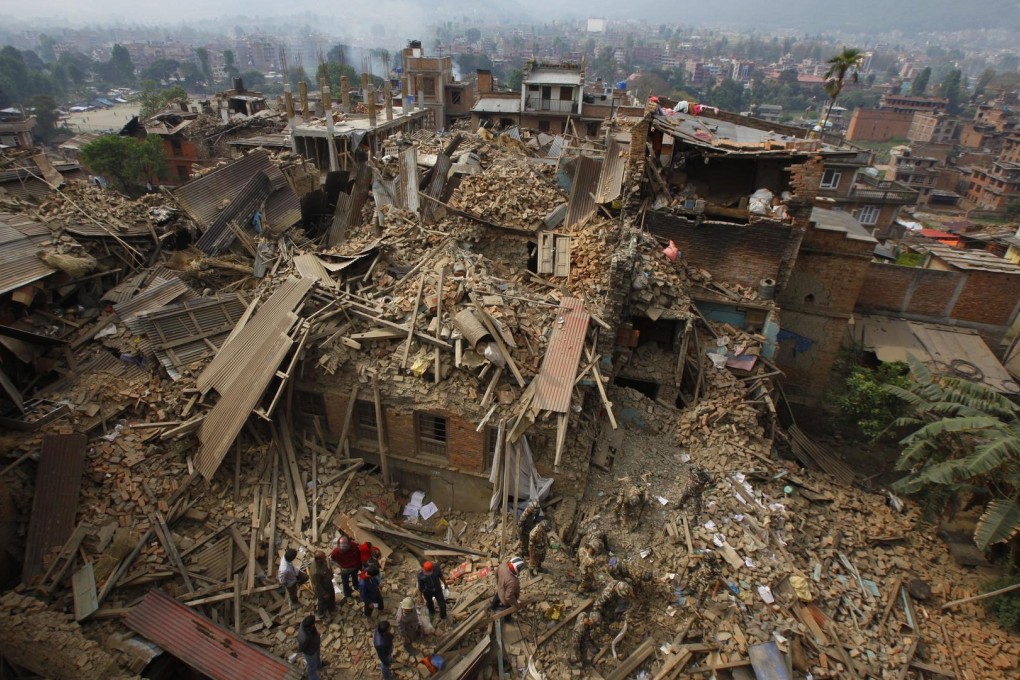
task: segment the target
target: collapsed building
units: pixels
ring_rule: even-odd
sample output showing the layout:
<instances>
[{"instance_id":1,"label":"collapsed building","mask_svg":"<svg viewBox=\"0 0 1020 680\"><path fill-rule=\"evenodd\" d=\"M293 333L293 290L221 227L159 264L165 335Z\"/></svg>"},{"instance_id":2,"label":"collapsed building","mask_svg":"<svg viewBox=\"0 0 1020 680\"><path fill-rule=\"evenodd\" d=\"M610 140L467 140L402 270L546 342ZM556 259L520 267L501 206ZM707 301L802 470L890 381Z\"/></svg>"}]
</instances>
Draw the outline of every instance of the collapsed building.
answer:
<instances>
[{"instance_id":1,"label":"collapsed building","mask_svg":"<svg viewBox=\"0 0 1020 680\"><path fill-rule=\"evenodd\" d=\"M388 600L414 593L413 575L425 558L442 562L452 589L450 620L439 624L427 647L448 661L439 678L491 677L508 669L534 677L628 677L643 669L659 679L700 672L759 678L956 675L964 663L982 677L1009 669L1020 646L965 603L955 616L931 606L975 591L976 584L923 529L916 508L903 514L791 421L788 399L816 400L824 387L875 243L852 217L814 205L824 160L857 153L729 120L647 110L644 116L612 118L594 140L526 131L427 133L427 108L386 125L349 111L299 121L290 102L288 151L258 149L199 173L174 191L128 202L91 185L70 184L39 202L4 198L2 359L5 415L11 454L7 493L27 512L18 591L0 598L0 654L17 667L50 676L199 672L210 677L300 677L302 667L287 662L301 611L291 611L273 578L283 549L297 547L305 564L344 531L381 549ZM608 587L625 564L637 590L627 616L603 623L592 667L572 666L565 652L575 618L597 599L580 591L576 546L601 532L604 547L596 582ZM515 553L515 515L531 500L541 504L555 531L547 574L526 574L521 588L533 605L510 623L487 615L495 566ZM357 608L344 607L323 625L323 652L341 675L375 672L369 632ZM399 670L413 678L433 675L421 659L398 654ZM51 660L27 652L29 639L55 641ZM975 656L963 659L953 641L967 641ZM626 498L641 498L635 523Z\"/></svg>"}]
</instances>

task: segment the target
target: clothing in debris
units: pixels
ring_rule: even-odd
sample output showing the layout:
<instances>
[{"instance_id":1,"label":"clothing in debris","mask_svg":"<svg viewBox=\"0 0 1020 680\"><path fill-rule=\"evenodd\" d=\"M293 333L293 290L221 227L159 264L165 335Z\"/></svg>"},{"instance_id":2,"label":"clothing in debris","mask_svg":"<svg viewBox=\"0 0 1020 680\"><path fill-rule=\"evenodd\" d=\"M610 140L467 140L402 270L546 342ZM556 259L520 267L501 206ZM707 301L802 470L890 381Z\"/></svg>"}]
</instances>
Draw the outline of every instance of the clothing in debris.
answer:
<instances>
[{"instance_id":1,"label":"clothing in debris","mask_svg":"<svg viewBox=\"0 0 1020 680\"><path fill-rule=\"evenodd\" d=\"M597 597L592 608L608 620L616 620L620 614L624 613L630 607L630 599L633 595L633 590L630 584L625 581L616 580L608 583Z\"/></svg>"},{"instance_id":2,"label":"clothing in debris","mask_svg":"<svg viewBox=\"0 0 1020 680\"><path fill-rule=\"evenodd\" d=\"M317 614L321 617L327 612L335 611L336 607L335 591L332 579L333 578L332 569L323 551L317 551L314 557L310 572L311 583L317 600Z\"/></svg>"},{"instance_id":3,"label":"clothing in debris","mask_svg":"<svg viewBox=\"0 0 1020 680\"><path fill-rule=\"evenodd\" d=\"M521 551L524 555L528 553L529 539L531 531L540 519L540 505L535 501L531 501L522 513L518 521L518 533Z\"/></svg>"},{"instance_id":4,"label":"clothing in debris","mask_svg":"<svg viewBox=\"0 0 1020 680\"><path fill-rule=\"evenodd\" d=\"M405 651L409 654L417 654L413 645L423 637L424 631L418 613L415 609L411 598L406 598L401 604L396 616L397 628L402 640Z\"/></svg>"},{"instance_id":5,"label":"clothing in debris","mask_svg":"<svg viewBox=\"0 0 1020 680\"><path fill-rule=\"evenodd\" d=\"M616 501L616 511L619 516L627 520L630 525L631 529L636 528L638 524L646 502L646 493L644 489L633 484L618 493Z\"/></svg>"},{"instance_id":6,"label":"clothing in debris","mask_svg":"<svg viewBox=\"0 0 1020 680\"><path fill-rule=\"evenodd\" d=\"M542 565L548 552L549 540L545 522L539 522L531 531L529 537L529 568L538 573L543 572Z\"/></svg>"},{"instance_id":7,"label":"clothing in debris","mask_svg":"<svg viewBox=\"0 0 1020 680\"><path fill-rule=\"evenodd\" d=\"M582 542L582 545L586 545L590 547L595 556L608 552L609 548L608 541L608 536L597 521L592 521L586 528Z\"/></svg>"},{"instance_id":8,"label":"clothing in debris","mask_svg":"<svg viewBox=\"0 0 1020 680\"><path fill-rule=\"evenodd\" d=\"M338 540L337 546L331 551L331 559L340 567L341 584L345 597L350 597L357 588L357 576L362 567L361 552L359 545L345 536Z\"/></svg>"},{"instance_id":9,"label":"clothing in debris","mask_svg":"<svg viewBox=\"0 0 1020 680\"><path fill-rule=\"evenodd\" d=\"M320 655L321 637L315 625L315 617L310 615L305 617L300 625L296 638L298 651L304 655L309 680L319 680L318 672L323 666Z\"/></svg>"},{"instance_id":10,"label":"clothing in debris","mask_svg":"<svg viewBox=\"0 0 1020 680\"><path fill-rule=\"evenodd\" d=\"M428 572L424 567L417 573L417 587L426 604L430 616L434 616L437 602L441 619L445 619L447 615L447 606L443 589L444 583L440 566L427 561L426 565L432 568Z\"/></svg>"},{"instance_id":11,"label":"clothing in debris","mask_svg":"<svg viewBox=\"0 0 1020 680\"><path fill-rule=\"evenodd\" d=\"M382 672L382 678L385 680L391 680L394 676L391 669L393 662L393 635L388 621L382 621L376 626L373 638L373 645L381 664Z\"/></svg>"},{"instance_id":12,"label":"clothing in debris","mask_svg":"<svg viewBox=\"0 0 1020 680\"><path fill-rule=\"evenodd\" d=\"M359 575L359 592L361 601L364 605L364 614L366 617L371 616L373 610L382 610L383 606L383 599L380 585L380 581L377 575L363 570Z\"/></svg>"}]
</instances>

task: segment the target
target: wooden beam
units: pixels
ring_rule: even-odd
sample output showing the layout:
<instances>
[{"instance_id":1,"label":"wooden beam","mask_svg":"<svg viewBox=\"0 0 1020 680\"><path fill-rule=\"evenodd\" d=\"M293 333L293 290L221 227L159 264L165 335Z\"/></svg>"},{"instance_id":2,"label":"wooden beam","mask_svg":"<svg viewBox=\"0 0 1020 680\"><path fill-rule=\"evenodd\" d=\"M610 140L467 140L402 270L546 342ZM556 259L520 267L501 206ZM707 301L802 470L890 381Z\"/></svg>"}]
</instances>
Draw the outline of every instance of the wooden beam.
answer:
<instances>
[{"instance_id":1,"label":"wooden beam","mask_svg":"<svg viewBox=\"0 0 1020 680\"><path fill-rule=\"evenodd\" d=\"M495 327L484 308L472 294L471 299L473 305L478 313L479 318L492 336L497 346L500 350L504 357L507 365L520 387L525 388L526 384L509 351L497 329Z\"/></svg>"},{"instance_id":2,"label":"wooden beam","mask_svg":"<svg viewBox=\"0 0 1020 680\"><path fill-rule=\"evenodd\" d=\"M569 414L564 413L557 416L557 426L556 443L554 465L554 471L558 473L561 461L566 439L568 426L568 418Z\"/></svg>"},{"instance_id":3,"label":"wooden beam","mask_svg":"<svg viewBox=\"0 0 1020 680\"><path fill-rule=\"evenodd\" d=\"M371 522L361 519L356 522L361 527L374 532L382 533L422 544L431 547L453 551L456 551L462 554L473 555L484 557L496 557L492 554L427 538L404 531L383 526L375 522Z\"/></svg>"},{"instance_id":4,"label":"wooden beam","mask_svg":"<svg viewBox=\"0 0 1020 680\"><path fill-rule=\"evenodd\" d=\"M153 536L154 530L149 528L129 555L123 559L105 583L97 599L97 605L101 605L105 599L116 585L119 580L126 572L143 548Z\"/></svg>"},{"instance_id":5,"label":"wooden beam","mask_svg":"<svg viewBox=\"0 0 1020 680\"><path fill-rule=\"evenodd\" d=\"M373 375L372 386L373 384L373 393L376 422L378 448L384 487L389 488L391 484L388 456L388 452L386 431L380 393L378 383L378 375Z\"/></svg>"},{"instance_id":6,"label":"wooden beam","mask_svg":"<svg viewBox=\"0 0 1020 680\"><path fill-rule=\"evenodd\" d=\"M400 365L402 369L406 368L407 361L417 319L421 302L425 280L425 275L424 273L419 276L419 284L417 289L416 298L412 312L412 315L408 327L407 335L402 354Z\"/></svg>"},{"instance_id":7,"label":"wooden beam","mask_svg":"<svg viewBox=\"0 0 1020 680\"><path fill-rule=\"evenodd\" d=\"M949 602L941 606L941 610L946 610L966 603L975 602L990 598L1020 589L1020 582L1012 585L986 593Z\"/></svg>"},{"instance_id":8,"label":"wooden beam","mask_svg":"<svg viewBox=\"0 0 1020 680\"><path fill-rule=\"evenodd\" d=\"M615 430L619 428L612 409L612 402L609 401L601 373L598 367L598 359L593 350L586 346L585 350L589 361L593 362L592 366L592 370L599 393L606 409L611 426Z\"/></svg>"},{"instance_id":9,"label":"wooden beam","mask_svg":"<svg viewBox=\"0 0 1020 680\"><path fill-rule=\"evenodd\" d=\"M567 616L561 619L556 625L541 636L535 644L536 649L553 637L559 631L578 616L594 602L594 598L589 598L584 601L574 610Z\"/></svg>"},{"instance_id":10,"label":"wooden beam","mask_svg":"<svg viewBox=\"0 0 1020 680\"><path fill-rule=\"evenodd\" d=\"M625 680L653 654L657 646L652 638L648 638L626 659L606 677L606 680Z\"/></svg>"},{"instance_id":11,"label":"wooden beam","mask_svg":"<svg viewBox=\"0 0 1020 680\"><path fill-rule=\"evenodd\" d=\"M359 386L355 385L351 392L348 402L343 425L336 449L335 454L339 459L342 448L343 450L348 437L353 419L353 415L359 390Z\"/></svg>"},{"instance_id":12,"label":"wooden beam","mask_svg":"<svg viewBox=\"0 0 1020 680\"><path fill-rule=\"evenodd\" d=\"M339 492L327 511L323 516L319 530L319 534L324 534L327 526L349 486L357 474L357 470L354 470L349 473L349 477L341 488Z\"/></svg>"}]
</instances>

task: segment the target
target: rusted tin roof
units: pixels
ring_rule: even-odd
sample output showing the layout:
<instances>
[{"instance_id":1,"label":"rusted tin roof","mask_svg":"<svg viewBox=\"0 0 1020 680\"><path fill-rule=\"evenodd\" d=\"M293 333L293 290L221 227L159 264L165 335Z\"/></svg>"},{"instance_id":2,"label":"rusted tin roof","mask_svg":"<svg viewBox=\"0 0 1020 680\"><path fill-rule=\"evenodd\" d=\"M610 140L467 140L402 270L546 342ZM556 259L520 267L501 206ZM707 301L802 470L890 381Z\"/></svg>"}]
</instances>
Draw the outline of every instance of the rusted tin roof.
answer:
<instances>
[{"instance_id":1,"label":"rusted tin roof","mask_svg":"<svg viewBox=\"0 0 1020 680\"><path fill-rule=\"evenodd\" d=\"M602 161L582 154L577 159L567 211L564 221L564 228L568 229L583 222L591 216L597 209L594 194L596 190L603 165Z\"/></svg>"},{"instance_id":2,"label":"rusted tin roof","mask_svg":"<svg viewBox=\"0 0 1020 680\"><path fill-rule=\"evenodd\" d=\"M578 367L583 348L590 317L580 299L565 297L561 301L548 347L545 354L539 374L535 380L535 404L539 409L562 413L568 412Z\"/></svg>"},{"instance_id":3,"label":"rusted tin roof","mask_svg":"<svg viewBox=\"0 0 1020 680\"><path fill-rule=\"evenodd\" d=\"M27 585L43 571L43 557L53 548L63 546L74 529L82 476L85 465L85 453L87 438L85 434L76 433L65 435L47 435L43 438L26 543L22 582Z\"/></svg>"},{"instance_id":4,"label":"rusted tin roof","mask_svg":"<svg viewBox=\"0 0 1020 680\"><path fill-rule=\"evenodd\" d=\"M298 668L264 652L230 631L202 616L158 590L153 590L131 611L124 623L137 633L161 647L200 673L214 680L300 680L302 673Z\"/></svg>"},{"instance_id":5,"label":"rusted tin roof","mask_svg":"<svg viewBox=\"0 0 1020 680\"><path fill-rule=\"evenodd\" d=\"M18 215L0 213L0 295L47 276L57 271L45 263L38 255L39 251L52 240L52 235L48 227Z\"/></svg>"}]
</instances>

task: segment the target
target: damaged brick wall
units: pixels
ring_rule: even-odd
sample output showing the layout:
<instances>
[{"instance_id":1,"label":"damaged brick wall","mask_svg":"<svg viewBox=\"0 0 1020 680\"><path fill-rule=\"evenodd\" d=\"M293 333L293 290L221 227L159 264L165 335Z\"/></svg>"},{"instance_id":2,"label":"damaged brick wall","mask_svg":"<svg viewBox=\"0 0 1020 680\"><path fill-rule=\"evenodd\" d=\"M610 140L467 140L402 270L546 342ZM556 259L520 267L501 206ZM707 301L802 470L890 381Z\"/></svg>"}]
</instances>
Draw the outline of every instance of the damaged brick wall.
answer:
<instances>
[{"instance_id":1,"label":"damaged brick wall","mask_svg":"<svg viewBox=\"0 0 1020 680\"><path fill-rule=\"evenodd\" d=\"M856 306L857 310L864 313L873 312L893 313L910 319L968 327L977 330L993 350L997 350L1010 326L1014 323L1020 302L1020 275L972 271L968 272L913 268L886 264L870 263Z\"/></svg>"},{"instance_id":2,"label":"damaged brick wall","mask_svg":"<svg viewBox=\"0 0 1020 680\"><path fill-rule=\"evenodd\" d=\"M761 279L768 278L779 280L784 261L789 262L795 255L802 231L785 224L764 221L746 225L718 222L706 222L699 225L688 219L650 211L646 224L649 231L658 236L674 241L688 263L709 272L715 281L757 288Z\"/></svg>"}]
</instances>

